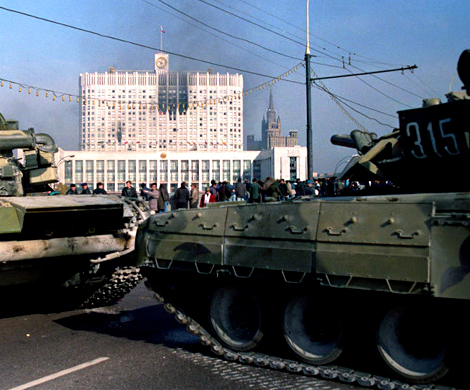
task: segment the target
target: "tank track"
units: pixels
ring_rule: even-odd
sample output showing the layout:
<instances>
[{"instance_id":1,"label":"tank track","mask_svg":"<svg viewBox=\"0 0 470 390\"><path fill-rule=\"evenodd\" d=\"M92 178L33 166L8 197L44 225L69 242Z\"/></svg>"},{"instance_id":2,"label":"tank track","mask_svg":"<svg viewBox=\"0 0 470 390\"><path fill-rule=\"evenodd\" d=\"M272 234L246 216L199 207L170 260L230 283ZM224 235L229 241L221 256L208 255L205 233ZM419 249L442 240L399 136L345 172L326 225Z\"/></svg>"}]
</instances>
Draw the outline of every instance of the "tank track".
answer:
<instances>
[{"instance_id":1,"label":"tank track","mask_svg":"<svg viewBox=\"0 0 470 390\"><path fill-rule=\"evenodd\" d=\"M417 385L409 384L384 377L357 371L348 368L336 366L315 366L264 354L249 352L239 352L233 351L222 345L200 324L171 303L167 301L162 295L152 290L155 298L159 303L163 304L164 308L168 313L173 314L177 322L186 326L187 332L198 337L201 344L209 348L213 354L228 361L234 362L238 362L281 371L286 371L290 373L326 379L363 387L385 390L465 390L446 386L430 384L424 385ZM150 290L152 289L147 285Z\"/></svg>"},{"instance_id":2,"label":"tank track","mask_svg":"<svg viewBox=\"0 0 470 390\"><path fill-rule=\"evenodd\" d=\"M109 278L104 285L100 286L97 290L80 305L80 308L92 308L112 305L129 293L143 278L140 271L140 268L127 266L115 270L113 274Z\"/></svg>"}]
</instances>

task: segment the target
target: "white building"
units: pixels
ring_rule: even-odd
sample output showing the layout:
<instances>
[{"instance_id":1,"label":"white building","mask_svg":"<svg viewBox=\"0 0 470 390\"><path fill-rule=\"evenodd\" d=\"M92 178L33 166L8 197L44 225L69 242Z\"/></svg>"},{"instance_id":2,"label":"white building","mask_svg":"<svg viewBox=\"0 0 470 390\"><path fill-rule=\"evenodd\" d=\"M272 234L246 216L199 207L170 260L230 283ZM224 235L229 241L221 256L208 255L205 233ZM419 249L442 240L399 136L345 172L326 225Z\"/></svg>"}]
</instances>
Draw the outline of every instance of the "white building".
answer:
<instances>
[{"instance_id":1,"label":"white building","mask_svg":"<svg viewBox=\"0 0 470 390\"><path fill-rule=\"evenodd\" d=\"M263 180L267 177L305 180L307 175L307 148L298 146L289 148L274 148L270 150L258 151L224 152L134 152L65 151L60 149L56 156L56 163L60 182L66 184L87 182L90 188L96 188L97 182L103 182L106 190L110 192L120 192L128 179L136 186L143 182L147 185L156 182L158 186L162 183L166 183L170 191L174 191L181 182L196 183L201 191L208 186L212 180L234 182L239 178L250 180L257 178Z\"/></svg>"},{"instance_id":2,"label":"white building","mask_svg":"<svg viewBox=\"0 0 470 390\"><path fill-rule=\"evenodd\" d=\"M238 74L203 72L169 72L169 54L155 53L155 71L120 71L110 67L108 72L80 74L79 84L82 101L80 108L80 151L111 151L166 152L201 151L243 151L243 76Z\"/></svg>"}]
</instances>

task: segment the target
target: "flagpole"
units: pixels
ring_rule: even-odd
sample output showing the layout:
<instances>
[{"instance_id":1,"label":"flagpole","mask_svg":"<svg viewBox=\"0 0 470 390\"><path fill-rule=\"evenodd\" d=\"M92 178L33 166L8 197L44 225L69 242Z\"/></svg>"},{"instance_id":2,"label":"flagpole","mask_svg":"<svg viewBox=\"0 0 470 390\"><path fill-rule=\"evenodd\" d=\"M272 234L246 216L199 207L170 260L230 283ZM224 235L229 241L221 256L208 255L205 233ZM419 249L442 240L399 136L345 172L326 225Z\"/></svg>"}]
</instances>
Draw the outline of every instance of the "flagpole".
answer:
<instances>
[{"instance_id":1,"label":"flagpole","mask_svg":"<svg viewBox=\"0 0 470 390\"><path fill-rule=\"evenodd\" d=\"M161 25L160 28L160 51L163 52L162 45L163 47L162 41L163 43L163 29Z\"/></svg>"},{"instance_id":2,"label":"flagpole","mask_svg":"<svg viewBox=\"0 0 470 390\"><path fill-rule=\"evenodd\" d=\"M312 135L313 131L312 124L311 91L310 61L311 57L309 37L309 0L306 3L307 7L306 11L307 15L306 26L307 27L306 44L305 58L306 74L306 100L307 108L306 106L307 122L306 126L307 146L307 180L313 180L313 139Z\"/></svg>"}]
</instances>

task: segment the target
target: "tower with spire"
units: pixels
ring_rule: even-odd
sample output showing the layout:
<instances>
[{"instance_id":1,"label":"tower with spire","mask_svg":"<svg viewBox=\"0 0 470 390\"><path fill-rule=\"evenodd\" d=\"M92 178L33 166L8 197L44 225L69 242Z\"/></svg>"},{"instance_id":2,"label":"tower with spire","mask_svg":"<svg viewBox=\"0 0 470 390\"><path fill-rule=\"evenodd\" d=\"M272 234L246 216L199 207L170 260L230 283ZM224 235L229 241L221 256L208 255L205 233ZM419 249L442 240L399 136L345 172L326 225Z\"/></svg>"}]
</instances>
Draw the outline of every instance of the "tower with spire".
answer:
<instances>
[{"instance_id":1,"label":"tower with spire","mask_svg":"<svg viewBox=\"0 0 470 390\"><path fill-rule=\"evenodd\" d=\"M281 136L281 120L274 107L272 89L270 89L269 104L266 114L263 118L262 123L262 149L269 149L274 146L278 146L273 144L273 140Z\"/></svg>"},{"instance_id":2,"label":"tower with spire","mask_svg":"<svg viewBox=\"0 0 470 390\"><path fill-rule=\"evenodd\" d=\"M269 101L269 105L265 115L263 116L262 125L262 132L261 149L270 149L274 147L290 147L298 145L298 135L296 130L291 130L288 137L281 136L281 130L282 130L280 117L274 107L272 88L270 90Z\"/></svg>"}]
</instances>

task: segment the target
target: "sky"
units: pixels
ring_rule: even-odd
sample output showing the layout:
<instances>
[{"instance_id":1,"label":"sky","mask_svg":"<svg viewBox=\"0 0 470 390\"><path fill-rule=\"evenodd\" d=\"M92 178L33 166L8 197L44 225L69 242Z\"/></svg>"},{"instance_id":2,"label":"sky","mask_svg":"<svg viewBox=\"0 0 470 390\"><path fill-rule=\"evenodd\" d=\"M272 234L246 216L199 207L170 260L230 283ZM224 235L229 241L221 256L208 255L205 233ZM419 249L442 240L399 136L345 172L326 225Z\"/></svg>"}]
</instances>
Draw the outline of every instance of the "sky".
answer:
<instances>
[{"instance_id":1,"label":"sky","mask_svg":"<svg viewBox=\"0 0 470 390\"><path fill-rule=\"evenodd\" d=\"M52 92L45 96L45 89L57 94L78 95L79 73L107 71L110 66L118 70L154 70L154 53L159 49L163 37L163 50L170 52L170 71L205 71L211 66L215 72L243 73L245 91L267 83L295 67L304 60L306 35L306 1L288 0L116 0L86 1L64 0L0 0L0 78L5 83L0 89L0 112L8 119L19 120L21 130L33 127L36 131L50 134L59 146L67 150L78 150L79 118L79 103L52 99ZM460 90L462 85L455 72L460 53L470 47L470 0L309 0L309 16L312 77L325 77L393 69L414 65L418 69L355 77L318 80L312 87L313 172L337 172L355 151L330 144L332 134L348 134L358 127L384 136L398 125L397 111L420 107L423 98L438 97L444 100L449 90ZM293 129L299 130L300 145L306 146L306 75L304 66L271 86L276 110L281 119L283 136ZM244 98L244 134L261 140L261 122L269 104L269 87L255 91ZM29 95L27 85L40 89L38 98L34 88ZM26 86L19 93L19 84ZM161 35L161 25L166 32Z\"/></svg>"}]
</instances>

